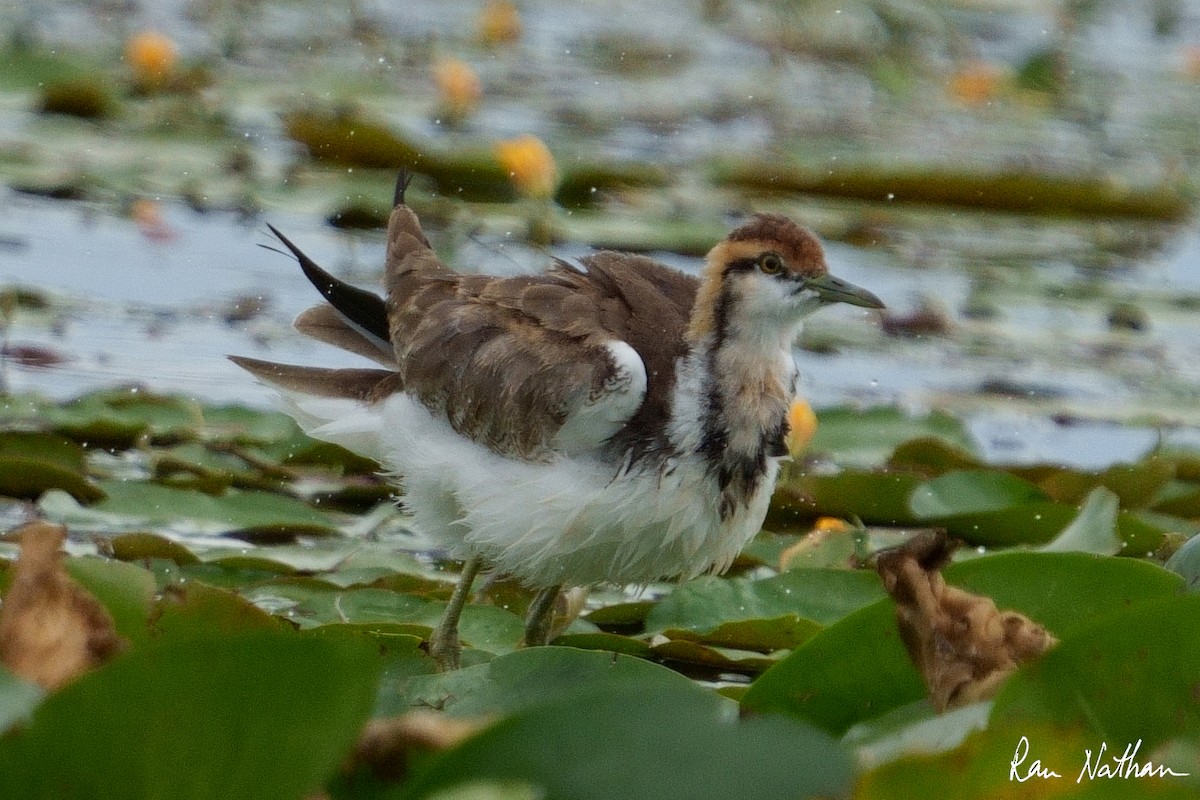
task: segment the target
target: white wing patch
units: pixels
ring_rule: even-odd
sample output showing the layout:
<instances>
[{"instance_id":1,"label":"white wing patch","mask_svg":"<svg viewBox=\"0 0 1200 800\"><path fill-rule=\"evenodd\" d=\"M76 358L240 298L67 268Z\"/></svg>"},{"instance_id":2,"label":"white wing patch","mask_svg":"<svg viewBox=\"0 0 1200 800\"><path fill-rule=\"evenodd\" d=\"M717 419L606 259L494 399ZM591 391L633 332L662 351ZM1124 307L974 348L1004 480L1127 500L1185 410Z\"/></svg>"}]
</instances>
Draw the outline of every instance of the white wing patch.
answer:
<instances>
[{"instance_id":1,"label":"white wing patch","mask_svg":"<svg viewBox=\"0 0 1200 800\"><path fill-rule=\"evenodd\" d=\"M647 389L647 375L644 362L636 350L624 341L615 341L604 344L616 368L612 377L598 396L588 399L571 411L553 439L553 449L568 455L583 453L596 449L615 434L636 412L644 400Z\"/></svg>"}]
</instances>

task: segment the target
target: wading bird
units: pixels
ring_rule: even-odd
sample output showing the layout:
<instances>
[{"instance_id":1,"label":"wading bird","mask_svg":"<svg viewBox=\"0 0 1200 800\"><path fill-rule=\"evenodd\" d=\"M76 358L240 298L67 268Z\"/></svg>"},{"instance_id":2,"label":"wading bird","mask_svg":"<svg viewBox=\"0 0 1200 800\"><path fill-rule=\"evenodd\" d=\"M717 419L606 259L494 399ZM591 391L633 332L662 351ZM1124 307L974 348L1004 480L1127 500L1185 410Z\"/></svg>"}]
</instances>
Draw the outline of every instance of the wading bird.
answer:
<instances>
[{"instance_id":1,"label":"wading bird","mask_svg":"<svg viewBox=\"0 0 1200 800\"><path fill-rule=\"evenodd\" d=\"M446 611L430 640L430 652L444 669L459 665L458 620L480 568L490 567L538 591L526 620L525 645L545 644L555 600L564 585L630 584L723 571L760 528L774 487L797 378L792 349L803 317L832 302L882 308L874 294L831 276L815 235L782 215L757 214L711 249L698 279L639 255L597 251L574 264L558 260L544 274L509 277L457 274L440 261L404 199L407 177L401 174L388 226L384 298L342 282L323 270L273 227L327 302L304 312L295 322L300 332L379 362L384 369L322 369L234 357L235 362L288 397L295 416L310 435L372 456L399 478L413 523L466 563Z\"/></svg>"}]
</instances>

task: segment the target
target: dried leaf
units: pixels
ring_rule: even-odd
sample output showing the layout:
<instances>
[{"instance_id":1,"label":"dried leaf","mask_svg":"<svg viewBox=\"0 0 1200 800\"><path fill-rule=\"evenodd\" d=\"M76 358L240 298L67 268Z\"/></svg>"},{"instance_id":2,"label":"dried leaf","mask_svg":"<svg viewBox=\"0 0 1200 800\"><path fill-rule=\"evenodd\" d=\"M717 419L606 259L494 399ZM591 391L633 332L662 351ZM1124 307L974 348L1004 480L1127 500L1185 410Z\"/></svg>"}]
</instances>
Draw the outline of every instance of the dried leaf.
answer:
<instances>
[{"instance_id":1,"label":"dried leaf","mask_svg":"<svg viewBox=\"0 0 1200 800\"><path fill-rule=\"evenodd\" d=\"M940 712L991 697L1002 682L1022 663L1036 657L1058 643L1056 639L1043 628L1015 611L999 611L992 599L947 585L939 571L948 561L954 546L942 532L931 532L914 536L906 545L879 553L876 566L886 589L897 603L897 623L908 653L926 682L934 707Z\"/></svg>"},{"instance_id":2,"label":"dried leaf","mask_svg":"<svg viewBox=\"0 0 1200 800\"><path fill-rule=\"evenodd\" d=\"M60 548L65 537L65 528L42 522L33 522L20 529L21 553L15 565L12 582L0 608L0 661L14 673L49 690L55 689L108 660L124 648L126 642L117 634L111 615L96 599L72 580L63 568Z\"/></svg>"},{"instance_id":3,"label":"dried leaf","mask_svg":"<svg viewBox=\"0 0 1200 800\"><path fill-rule=\"evenodd\" d=\"M394 781L402 779L406 775L411 751L434 752L449 749L483 729L488 723L479 719L463 719L451 717L443 713L429 710L416 710L395 717L372 720L363 730L355 747L343 769L347 774L366 767L379 778Z\"/></svg>"}]
</instances>

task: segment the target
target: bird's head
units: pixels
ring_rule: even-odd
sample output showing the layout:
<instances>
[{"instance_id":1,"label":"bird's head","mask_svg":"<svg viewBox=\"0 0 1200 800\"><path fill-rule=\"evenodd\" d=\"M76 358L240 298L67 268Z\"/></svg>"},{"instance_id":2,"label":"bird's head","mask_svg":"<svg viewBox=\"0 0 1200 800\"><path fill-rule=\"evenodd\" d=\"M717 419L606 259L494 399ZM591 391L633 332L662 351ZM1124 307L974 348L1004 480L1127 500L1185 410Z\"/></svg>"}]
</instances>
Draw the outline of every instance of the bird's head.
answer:
<instances>
[{"instance_id":1,"label":"bird's head","mask_svg":"<svg viewBox=\"0 0 1200 800\"><path fill-rule=\"evenodd\" d=\"M870 308L881 308L885 305L871 292L830 275L821 245L813 233L780 215L760 214L732 232L708 253L689 333L695 341L710 335L722 336L736 335L740 326L793 331L803 317L823 306L839 302Z\"/></svg>"}]
</instances>

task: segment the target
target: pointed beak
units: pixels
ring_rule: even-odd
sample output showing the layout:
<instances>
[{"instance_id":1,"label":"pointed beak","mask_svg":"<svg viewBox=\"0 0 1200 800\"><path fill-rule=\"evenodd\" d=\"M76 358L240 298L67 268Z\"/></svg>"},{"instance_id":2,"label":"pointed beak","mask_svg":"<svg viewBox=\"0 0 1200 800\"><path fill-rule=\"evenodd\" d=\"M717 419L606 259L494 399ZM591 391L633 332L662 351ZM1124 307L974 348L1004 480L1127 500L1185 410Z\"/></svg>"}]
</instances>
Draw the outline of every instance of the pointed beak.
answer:
<instances>
[{"instance_id":1,"label":"pointed beak","mask_svg":"<svg viewBox=\"0 0 1200 800\"><path fill-rule=\"evenodd\" d=\"M820 277L807 279L803 285L804 289L815 291L823 304L843 303L868 308L885 308L884 304L878 297L868 290L835 277L829 274Z\"/></svg>"}]
</instances>

